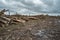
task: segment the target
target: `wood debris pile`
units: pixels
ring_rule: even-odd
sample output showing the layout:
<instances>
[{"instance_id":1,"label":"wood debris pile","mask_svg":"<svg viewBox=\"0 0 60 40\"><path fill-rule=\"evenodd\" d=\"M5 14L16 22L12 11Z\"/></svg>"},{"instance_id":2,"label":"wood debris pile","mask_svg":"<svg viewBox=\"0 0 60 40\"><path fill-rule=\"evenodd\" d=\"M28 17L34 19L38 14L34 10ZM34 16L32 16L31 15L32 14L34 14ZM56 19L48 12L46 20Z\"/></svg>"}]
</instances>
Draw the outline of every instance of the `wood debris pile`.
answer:
<instances>
[{"instance_id":1,"label":"wood debris pile","mask_svg":"<svg viewBox=\"0 0 60 40\"><path fill-rule=\"evenodd\" d=\"M3 27L8 26L10 24L22 23L20 22L24 23L26 21L24 20L19 20L16 18L11 18L13 19L5 17L4 14L5 16L4 12L9 11L4 9L1 11L0 12L0 26Z\"/></svg>"}]
</instances>

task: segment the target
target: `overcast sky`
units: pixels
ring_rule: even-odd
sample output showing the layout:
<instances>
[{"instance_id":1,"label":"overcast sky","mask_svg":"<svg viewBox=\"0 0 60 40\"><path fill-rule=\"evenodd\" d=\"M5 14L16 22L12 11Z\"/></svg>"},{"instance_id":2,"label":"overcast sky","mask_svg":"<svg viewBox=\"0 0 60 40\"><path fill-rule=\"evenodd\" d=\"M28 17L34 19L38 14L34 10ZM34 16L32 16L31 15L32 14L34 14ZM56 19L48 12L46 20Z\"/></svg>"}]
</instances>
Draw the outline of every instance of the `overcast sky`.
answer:
<instances>
[{"instance_id":1,"label":"overcast sky","mask_svg":"<svg viewBox=\"0 0 60 40\"><path fill-rule=\"evenodd\" d=\"M3 9L9 9L11 13L12 12L24 13L28 14L29 13L56 13L54 14L58 13L59 15L60 9L60 0L0 0L0 10Z\"/></svg>"}]
</instances>

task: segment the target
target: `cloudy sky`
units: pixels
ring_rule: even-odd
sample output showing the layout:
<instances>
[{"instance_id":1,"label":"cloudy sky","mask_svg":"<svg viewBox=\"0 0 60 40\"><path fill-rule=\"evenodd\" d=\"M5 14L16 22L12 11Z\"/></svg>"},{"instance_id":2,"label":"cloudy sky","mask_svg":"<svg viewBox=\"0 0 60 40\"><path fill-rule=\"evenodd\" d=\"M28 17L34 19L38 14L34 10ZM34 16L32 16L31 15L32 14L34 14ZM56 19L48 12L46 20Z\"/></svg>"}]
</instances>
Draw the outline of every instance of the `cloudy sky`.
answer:
<instances>
[{"instance_id":1,"label":"cloudy sky","mask_svg":"<svg viewBox=\"0 0 60 40\"><path fill-rule=\"evenodd\" d=\"M53 13L58 14L56 13L60 14L60 0L0 0L0 10L5 9L9 9L11 13L12 11L13 13L17 12L21 14L25 14L32 13L32 14L39 13L46 13L50 14L48 13L53 14Z\"/></svg>"}]
</instances>

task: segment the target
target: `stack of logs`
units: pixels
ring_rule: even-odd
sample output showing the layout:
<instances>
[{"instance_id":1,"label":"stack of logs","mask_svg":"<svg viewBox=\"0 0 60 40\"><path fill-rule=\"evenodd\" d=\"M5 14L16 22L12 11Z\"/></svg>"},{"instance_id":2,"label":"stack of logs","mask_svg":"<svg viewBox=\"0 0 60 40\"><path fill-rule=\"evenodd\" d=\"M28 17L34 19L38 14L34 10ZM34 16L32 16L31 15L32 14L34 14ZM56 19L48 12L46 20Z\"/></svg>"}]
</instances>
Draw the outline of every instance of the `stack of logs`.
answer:
<instances>
[{"instance_id":1,"label":"stack of logs","mask_svg":"<svg viewBox=\"0 0 60 40\"><path fill-rule=\"evenodd\" d=\"M7 26L11 24L23 23L27 22L24 20L19 20L15 18L11 19L11 18L4 17L0 17L0 26L3 27Z\"/></svg>"},{"instance_id":2,"label":"stack of logs","mask_svg":"<svg viewBox=\"0 0 60 40\"><path fill-rule=\"evenodd\" d=\"M13 24L11 23L16 24L18 21L18 23L22 22L23 23L26 21L24 20L19 20L16 18L11 18L13 19L9 18L5 17L7 16L3 16L4 14L4 12L8 11L4 9L1 11L0 12L0 27L4 27L10 25L8 24Z\"/></svg>"},{"instance_id":3,"label":"stack of logs","mask_svg":"<svg viewBox=\"0 0 60 40\"><path fill-rule=\"evenodd\" d=\"M0 27L4 27L9 25L12 24L17 24L17 22L20 23L24 23L28 21L29 20L37 20L37 18L35 17L28 17L27 19L23 18L22 18L19 20L16 18L15 17L11 19L12 18L7 18L4 13L4 12L9 11L4 9L0 11Z\"/></svg>"}]
</instances>

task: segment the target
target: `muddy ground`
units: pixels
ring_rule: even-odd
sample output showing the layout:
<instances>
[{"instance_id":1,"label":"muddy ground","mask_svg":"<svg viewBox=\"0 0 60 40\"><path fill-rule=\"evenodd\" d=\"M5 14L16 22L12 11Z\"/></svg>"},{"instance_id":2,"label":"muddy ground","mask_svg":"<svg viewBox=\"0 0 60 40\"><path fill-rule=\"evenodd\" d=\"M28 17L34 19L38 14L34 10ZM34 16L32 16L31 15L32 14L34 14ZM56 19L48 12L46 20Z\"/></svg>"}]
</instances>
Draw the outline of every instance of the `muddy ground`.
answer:
<instances>
[{"instance_id":1,"label":"muddy ground","mask_svg":"<svg viewBox=\"0 0 60 40\"><path fill-rule=\"evenodd\" d=\"M45 16L43 20L43 18L40 18L36 20L30 20L24 23L10 24L9 26L5 27L1 28L3 27L0 27L0 40L60 40L60 18L50 17L46 17L45 19Z\"/></svg>"}]
</instances>

